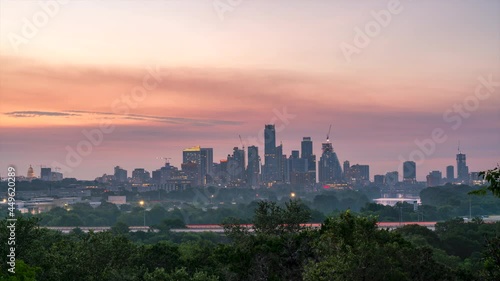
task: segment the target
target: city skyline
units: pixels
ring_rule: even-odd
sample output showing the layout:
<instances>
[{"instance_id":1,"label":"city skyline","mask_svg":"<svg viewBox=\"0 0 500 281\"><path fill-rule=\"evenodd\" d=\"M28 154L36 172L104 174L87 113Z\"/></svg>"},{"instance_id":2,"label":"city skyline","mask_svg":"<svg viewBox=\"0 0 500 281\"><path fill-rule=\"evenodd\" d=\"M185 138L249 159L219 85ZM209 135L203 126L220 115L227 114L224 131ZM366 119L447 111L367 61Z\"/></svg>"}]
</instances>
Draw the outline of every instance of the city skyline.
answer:
<instances>
[{"instance_id":1,"label":"city skyline","mask_svg":"<svg viewBox=\"0 0 500 281\"><path fill-rule=\"evenodd\" d=\"M0 199L4 242L0 280L244 280L473 280L496 280L500 273L498 260L500 215L500 0L355 0L0 0L0 184L4 192Z\"/></svg>"},{"instance_id":2,"label":"city skyline","mask_svg":"<svg viewBox=\"0 0 500 281\"><path fill-rule=\"evenodd\" d=\"M429 176L446 174L434 179L434 183L444 180L453 180L459 182L469 182L472 173L476 178L479 171L470 170L466 162L466 154L462 153L459 146L456 156L456 171L463 170L453 178L453 171L449 171L450 167L454 169L454 165L448 165L442 170L423 171L425 180L418 180L418 164L414 161L404 161L399 168L394 171L386 171L381 174L370 174L370 165L357 163L351 166L350 160L344 160L342 169L328 134L326 141L321 143L322 149L320 161L316 163L316 155L310 154L314 142L311 137L303 137L300 150L291 150L289 155L283 152L283 144L275 146L276 133L274 124L266 124L264 132L265 143L268 150L266 154L270 157L271 161L260 157L259 147L251 145L245 150L245 145L240 138L242 147L234 146L232 155L227 153L227 157L216 162L213 158L213 148L202 147L198 145L188 147L182 150L182 161L177 165L171 162L172 157L156 157L165 164L149 170L138 166L128 169L124 169L119 165L114 167L114 174L119 176L115 180L119 182L127 182L127 172L133 170L129 178L133 178L133 172L140 171L140 173L160 173L163 169L172 167L183 171L194 185L206 186L211 184L207 180L207 175L214 178L221 174L229 173L233 179L238 179L250 186L266 185L266 182L290 183L291 178L290 173L301 171L306 174L313 171L312 177L303 184L322 183L339 183L350 182L352 177L377 184L377 177L384 177L384 184L391 184L392 181L413 184L420 182L429 182ZM27 179L38 178L45 181L62 180L63 176L60 167L49 167L40 164L40 175L36 174L30 164L27 173ZM282 168L275 171L266 166L266 162ZM397 174L395 179L390 179L387 183L385 179L393 174ZM256 175L256 180L259 184L253 185L252 174ZM212 171L218 164L224 171ZM282 156L284 162L280 163L277 156ZM288 162L289 161L305 160L305 163L295 162ZM102 177L109 176L113 174L102 173ZM248 153L248 161L245 160L245 153ZM169 175L159 176L158 177L170 177ZM364 182L353 182L358 185ZM402 177L400 182L399 175Z\"/></svg>"},{"instance_id":3,"label":"city skyline","mask_svg":"<svg viewBox=\"0 0 500 281\"><path fill-rule=\"evenodd\" d=\"M240 134L246 147L255 145L264 159L263 124L276 123L276 145L283 143L283 153L289 156L292 150L300 150L302 137L310 136L314 143L313 152L319 160L329 125L333 123L331 140L340 162L368 164L372 175L398 170L414 151L421 150L417 144L432 138L435 129L441 129L445 137L417 168L417 180L424 181L428 172L454 165L459 140L472 172L495 167L500 159L500 89L497 85L500 77L499 1L421 3L400 0L401 11L364 47L347 61L340 47L343 42L352 44L358 28L362 29L387 7L388 1L355 3L344 1L306 3L291 0L287 5L265 1L244 1L221 20L210 2L154 1L143 3L132 1L72 1L63 5L31 36L13 45L12 36L21 36L26 22L45 9L34 1L0 1L0 50L0 165L3 175L9 165L16 165L24 176L29 166L66 164L67 148L75 150L78 144L87 139L84 132L100 129L100 121L109 121L114 127L71 172L63 173L68 177L93 179L104 171L110 174L117 165L130 170L140 166L151 172L163 164L156 157L167 157L180 168L183 149L196 145L213 148L214 161L225 158L235 146L240 146ZM131 101L130 96L136 87L143 87L147 92L135 92L140 98ZM481 100L475 95L477 87L482 85Z\"/></svg>"}]
</instances>

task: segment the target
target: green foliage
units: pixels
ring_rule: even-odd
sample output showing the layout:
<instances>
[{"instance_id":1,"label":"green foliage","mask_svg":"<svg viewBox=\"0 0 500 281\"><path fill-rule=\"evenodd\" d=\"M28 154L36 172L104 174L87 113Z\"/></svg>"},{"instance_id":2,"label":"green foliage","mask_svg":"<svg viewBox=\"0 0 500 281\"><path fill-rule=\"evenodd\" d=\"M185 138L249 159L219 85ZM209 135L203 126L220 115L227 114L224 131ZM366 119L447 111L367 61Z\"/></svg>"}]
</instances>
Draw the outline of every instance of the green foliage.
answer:
<instances>
[{"instance_id":1,"label":"green foliage","mask_svg":"<svg viewBox=\"0 0 500 281\"><path fill-rule=\"evenodd\" d=\"M36 267L32 267L28 265L22 260L18 259L17 261L16 259L15 273L5 273L1 275L0 276L0 281L36 281L36 273L41 271L41 269Z\"/></svg>"},{"instance_id":2,"label":"green foliage","mask_svg":"<svg viewBox=\"0 0 500 281\"><path fill-rule=\"evenodd\" d=\"M159 205L155 205L151 210L147 211L147 217L148 225L154 225L160 223L168 214L166 210L162 207Z\"/></svg>"},{"instance_id":3,"label":"green foliage","mask_svg":"<svg viewBox=\"0 0 500 281\"><path fill-rule=\"evenodd\" d=\"M407 225L402 227L395 230L395 232L399 233L410 241L414 241L420 243L420 245L424 245L433 247L437 247L440 245L441 241L437 233L425 227L414 224L415 225Z\"/></svg>"},{"instance_id":4,"label":"green foliage","mask_svg":"<svg viewBox=\"0 0 500 281\"><path fill-rule=\"evenodd\" d=\"M304 280L449 280L451 273L443 266L432 260L432 251L428 248L416 248L401 237L398 233L376 229L376 219L372 217L358 217L347 211L339 216L327 219L321 228L319 238L314 241L314 247L315 257L314 261L309 262L305 269ZM411 261L406 257L412 257Z\"/></svg>"},{"instance_id":5,"label":"green foliage","mask_svg":"<svg viewBox=\"0 0 500 281\"><path fill-rule=\"evenodd\" d=\"M298 200L286 202L284 207L279 206L276 202L270 202L266 201L260 202L256 210L253 222L254 226L254 232L250 232L233 222L224 225L228 236L232 238L232 244L228 247L219 247L216 253L217 258L224 266L221 271L226 279L231 280L302 280L303 265L311 253L310 242L312 235L310 231L302 225L310 219L310 210Z\"/></svg>"},{"instance_id":6,"label":"green foliage","mask_svg":"<svg viewBox=\"0 0 500 281\"><path fill-rule=\"evenodd\" d=\"M309 209L298 200L291 200L286 203L284 208L280 206L275 202L266 201L260 202L255 212L255 215L253 223L254 231L258 233L279 235L288 232L297 232L303 230L304 228L301 224L308 222L311 218Z\"/></svg>"},{"instance_id":7,"label":"green foliage","mask_svg":"<svg viewBox=\"0 0 500 281\"><path fill-rule=\"evenodd\" d=\"M334 194L321 194L314 197L313 205L314 205L316 209L326 214L329 214L336 210L338 210L339 206L339 202L337 198Z\"/></svg>"},{"instance_id":8,"label":"green foliage","mask_svg":"<svg viewBox=\"0 0 500 281\"><path fill-rule=\"evenodd\" d=\"M486 280L500 280L500 237L498 236L487 240L487 245L486 250L483 254L484 262L484 266L481 272L481 276Z\"/></svg>"},{"instance_id":9,"label":"green foliage","mask_svg":"<svg viewBox=\"0 0 500 281\"><path fill-rule=\"evenodd\" d=\"M115 236L110 232L103 232L101 233L90 233L78 241L61 241L54 244L50 249L46 259L41 261L41 265L44 269L43 279L48 280L117 280L131 274L131 271L140 271L136 263L138 251L137 247L133 244L125 236Z\"/></svg>"},{"instance_id":10,"label":"green foliage","mask_svg":"<svg viewBox=\"0 0 500 281\"><path fill-rule=\"evenodd\" d=\"M122 222L118 222L111 228L111 232L114 234L121 235L126 235L128 234L130 230L128 225Z\"/></svg>"},{"instance_id":11,"label":"green foliage","mask_svg":"<svg viewBox=\"0 0 500 281\"><path fill-rule=\"evenodd\" d=\"M486 194L485 196L474 196L469 194L473 191L478 190L477 188L464 185L449 185L445 186L426 188L420 192L420 196L422 204L433 207L437 209L437 213L424 212L424 213L428 219L439 220L449 219L460 216L460 217L469 216L469 212L471 211L473 216L500 214L500 209L499 198L496 197L490 194ZM471 206L473 210L469 210Z\"/></svg>"},{"instance_id":12,"label":"green foliage","mask_svg":"<svg viewBox=\"0 0 500 281\"><path fill-rule=\"evenodd\" d=\"M162 232L168 232L172 229L181 229L186 228L186 226L183 220L178 218L168 218L170 219L165 219L160 223L156 225L152 226Z\"/></svg>"},{"instance_id":13,"label":"green foliage","mask_svg":"<svg viewBox=\"0 0 500 281\"><path fill-rule=\"evenodd\" d=\"M483 235L486 234L483 229L479 227L482 223L465 223L463 219L458 218L449 221L437 223L435 232L440 238L440 248L441 248L451 255L460 257L463 259L468 257L480 249L484 240Z\"/></svg>"},{"instance_id":14,"label":"green foliage","mask_svg":"<svg viewBox=\"0 0 500 281\"><path fill-rule=\"evenodd\" d=\"M496 197L500 197L500 166L498 166L492 170L482 171L479 173L479 177L484 177L484 178L489 184L490 185L485 188L479 189L480 190L471 191L470 194L479 195L486 195L488 190Z\"/></svg>"},{"instance_id":15,"label":"green foliage","mask_svg":"<svg viewBox=\"0 0 500 281\"><path fill-rule=\"evenodd\" d=\"M185 267L183 267L178 269L171 273L167 273L163 268L156 268L153 272L149 273L145 273L144 277L144 281L217 281L220 279L216 276L211 276L204 272L197 272L191 275L187 271Z\"/></svg>"},{"instance_id":16,"label":"green foliage","mask_svg":"<svg viewBox=\"0 0 500 281\"><path fill-rule=\"evenodd\" d=\"M86 213L105 212L121 219L107 232L85 234L76 227L69 235L38 227L39 219L19 216L17 221L16 246L17 269L26 279L11 279L16 280L73 280L77 281L118 280L229 280L350 280L497 280L500 275L500 223L492 224L485 223L479 218L467 223L461 218L438 223L435 231L413 224L393 231L377 229L377 217L365 214L384 215L389 219L398 214L399 206L409 210L402 215L410 217L413 212L411 205L401 204L395 208L373 204L366 205L361 216L348 211L326 218L320 229L312 229L303 224L310 221L313 212L307 204L299 200L292 200L287 202L261 201L246 205L233 205L223 208L203 211L191 205L183 205L182 210L166 211L163 206L155 206L150 220L167 216L156 224L160 232L128 232L127 218L143 217L142 208L132 208L129 213L121 212L113 205L105 204L99 209L90 209L84 204L74 206L71 211L55 208L52 215L75 215L86 221ZM237 218L228 219L223 225L226 231L224 236L213 233L178 233L170 230L185 227L183 216L196 220L208 215L246 214L251 211L255 213L253 217L243 221L255 224L252 229L240 224ZM1 247L2 260L0 280L10 280L5 267L6 247ZM0 240L6 242L9 233L4 219L0 224ZM461 206L462 200L454 198L447 198L451 206ZM425 213L439 212L435 206L421 206ZM351 193L347 192L338 198L348 198ZM329 196L321 196L318 202Z\"/></svg>"},{"instance_id":17,"label":"green foliage","mask_svg":"<svg viewBox=\"0 0 500 281\"><path fill-rule=\"evenodd\" d=\"M152 271L157 268L161 268L166 270L169 272L175 269L180 263L180 259L181 255L179 250L179 246L170 242L161 241L155 244L146 246L141 249L141 256L144 260L139 261L143 263L148 270Z\"/></svg>"}]
</instances>

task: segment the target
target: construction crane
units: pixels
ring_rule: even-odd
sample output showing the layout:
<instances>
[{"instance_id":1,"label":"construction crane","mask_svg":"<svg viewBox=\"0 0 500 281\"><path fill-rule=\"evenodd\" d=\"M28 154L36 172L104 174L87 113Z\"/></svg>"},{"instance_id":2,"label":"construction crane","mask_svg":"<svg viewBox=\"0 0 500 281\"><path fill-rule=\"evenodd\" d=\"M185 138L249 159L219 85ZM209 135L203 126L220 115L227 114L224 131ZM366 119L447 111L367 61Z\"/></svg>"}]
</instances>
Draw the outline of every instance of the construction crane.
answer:
<instances>
[{"instance_id":1,"label":"construction crane","mask_svg":"<svg viewBox=\"0 0 500 281\"><path fill-rule=\"evenodd\" d=\"M331 130L332 125L330 123L329 129L327 135L327 139L326 139L328 143L330 140L330 138L329 138Z\"/></svg>"},{"instance_id":2,"label":"construction crane","mask_svg":"<svg viewBox=\"0 0 500 281\"><path fill-rule=\"evenodd\" d=\"M171 158L169 157L156 157L156 159L163 160L165 161L165 165L170 164L169 161Z\"/></svg>"}]
</instances>

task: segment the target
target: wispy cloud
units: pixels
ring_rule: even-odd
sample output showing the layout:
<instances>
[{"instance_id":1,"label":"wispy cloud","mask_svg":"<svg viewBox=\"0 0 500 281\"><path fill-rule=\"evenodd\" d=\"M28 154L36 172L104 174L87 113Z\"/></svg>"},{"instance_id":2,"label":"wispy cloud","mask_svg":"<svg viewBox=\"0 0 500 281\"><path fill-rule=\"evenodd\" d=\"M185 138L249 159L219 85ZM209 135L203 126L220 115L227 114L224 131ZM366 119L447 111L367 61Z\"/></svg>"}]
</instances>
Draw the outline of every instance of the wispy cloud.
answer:
<instances>
[{"instance_id":1,"label":"wispy cloud","mask_svg":"<svg viewBox=\"0 0 500 281\"><path fill-rule=\"evenodd\" d=\"M5 115L16 118L31 118L43 116L54 117L65 117L65 118L73 116L78 117L87 117L92 116L95 118L105 118L109 119L110 115L113 119L126 120L147 121L167 123L177 125L211 126L220 125L241 125L244 123L239 121L234 121L214 119L198 119L179 117L159 116L132 114L125 115L108 112L82 111L83 110L70 110L66 111L57 112L41 111L16 111L4 113Z\"/></svg>"},{"instance_id":2,"label":"wispy cloud","mask_svg":"<svg viewBox=\"0 0 500 281\"><path fill-rule=\"evenodd\" d=\"M185 124L206 126L219 125L240 125L244 123L239 121L235 121L212 119L196 119L180 117L158 116L147 115L135 114L122 115L108 112L99 112L87 111L75 110L71 110L66 112L81 114L102 115L110 116L114 116L118 118L124 119L144 121L150 121L163 122L171 124Z\"/></svg>"},{"instance_id":3,"label":"wispy cloud","mask_svg":"<svg viewBox=\"0 0 500 281\"><path fill-rule=\"evenodd\" d=\"M11 112L8 112L4 114L6 115L17 118L27 118L45 116L58 117L79 116L80 114L73 113L59 112L39 111L15 111Z\"/></svg>"}]
</instances>

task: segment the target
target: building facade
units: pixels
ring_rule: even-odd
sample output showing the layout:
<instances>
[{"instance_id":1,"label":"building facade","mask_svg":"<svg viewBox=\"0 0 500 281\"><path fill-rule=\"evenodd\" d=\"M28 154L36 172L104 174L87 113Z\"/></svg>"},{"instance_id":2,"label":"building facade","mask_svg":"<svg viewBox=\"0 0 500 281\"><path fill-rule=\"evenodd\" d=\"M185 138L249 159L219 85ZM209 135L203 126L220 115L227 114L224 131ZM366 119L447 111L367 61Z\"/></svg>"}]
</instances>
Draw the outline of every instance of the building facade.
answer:
<instances>
[{"instance_id":1,"label":"building facade","mask_svg":"<svg viewBox=\"0 0 500 281\"><path fill-rule=\"evenodd\" d=\"M247 149L248 158L247 173L247 185L254 188L258 187L260 184L260 159L258 151L258 147L254 146L249 146Z\"/></svg>"},{"instance_id":2,"label":"building facade","mask_svg":"<svg viewBox=\"0 0 500 281\"><path fill-rule=\"evenodd\" d=\"M446 178L448 182L452 183L454 180L454 166L450 165L446 167Z\"/></svg>"},{"instance_id":3,"label":"building facade","mask_svg":"<svg viewBox=\"0 0 500 281\"><path fill-rule=\"evenodd\" d=\"M276 136L275 125L269 125L265 125L264 132L264 164L263 177L266 182L270 182L277 181L279 177L278 174L278 159L276 151Z\"/></svg>"},{"instance_id":4,"label":"building facade","mask_svg":"<svg viewBox=\"0 0 500 281\"><path fill-rule=\"evenodd\" d=\"M405 161L403 164L403 182L408 183L416 183L416 163L413 161Z\"/></svg>"},{"instance_id":5,"label":"building facade","mask_svg":"<svg viewBox=\"0 0 500 281\"><path fill-rule=\"evenodd\" d=\"M301 159L305 159L307 162L307 177L306 184L308 185L312 185L316 183L316 167L317 165L316 160L316 156L313 151L313 142L311 138L312 137L303 137L303 139L301 143Z\"/></svg>"},{"instance_id":6,"label":"building facade","mask_svg":"<svg viewBox=\"0 0 500 281\"><path fill-rule=\"evenodd\" d=\"M116 166L114 169L114 176L116 181L119 182L127 182L127 170L123 169L119 166Z\"/></svg>"},{"instance_id":7,"label":"building facade","mask_svg":"<svg viewBox=\"0 0 500 281\"><path fill-rule=\"evenodd\" d=\"M462 153L460 153L456 155L457 167L457 181L461 182L462 183L468 183L469 179L469 169L467 165L466 164L466 155Z\"/></svg>"},{"instance_id":8,"label":"building facade","mask_svg":"<svg viewBox=\"0 0 500 281\"><path fill-rule=\"evenodd\" d=\"M332 144L329 142L322 144L322 154L319 163L318 167L319 177L319 181L322 183L339 183L342 179L342 171L339 160L336 153L334 152Z\"/></svg>"}]
</instances>

